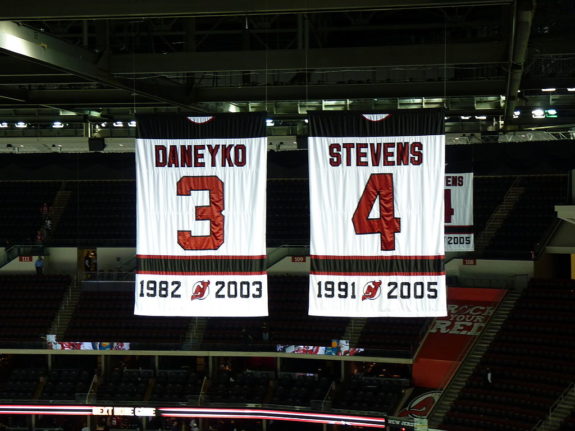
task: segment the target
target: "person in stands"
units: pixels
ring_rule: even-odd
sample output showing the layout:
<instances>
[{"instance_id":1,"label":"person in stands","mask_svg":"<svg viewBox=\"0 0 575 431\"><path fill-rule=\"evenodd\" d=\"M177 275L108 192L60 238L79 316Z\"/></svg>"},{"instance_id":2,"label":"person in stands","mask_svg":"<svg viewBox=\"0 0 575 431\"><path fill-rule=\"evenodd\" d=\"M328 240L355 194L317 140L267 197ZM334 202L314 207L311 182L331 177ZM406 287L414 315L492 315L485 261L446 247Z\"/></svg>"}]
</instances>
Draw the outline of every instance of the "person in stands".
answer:
<instances>
[{"instance_id":1,"label":"person in stands","mask_svg":"<svg viewBox=\"0 0 575 431\"><path fill-rule=\"evenodd\" d=\"M40 276L43 275L44 260L43 260L42 256L38 256L37 260L35 262L36 274Z\"/></svg>"}]
</instances>

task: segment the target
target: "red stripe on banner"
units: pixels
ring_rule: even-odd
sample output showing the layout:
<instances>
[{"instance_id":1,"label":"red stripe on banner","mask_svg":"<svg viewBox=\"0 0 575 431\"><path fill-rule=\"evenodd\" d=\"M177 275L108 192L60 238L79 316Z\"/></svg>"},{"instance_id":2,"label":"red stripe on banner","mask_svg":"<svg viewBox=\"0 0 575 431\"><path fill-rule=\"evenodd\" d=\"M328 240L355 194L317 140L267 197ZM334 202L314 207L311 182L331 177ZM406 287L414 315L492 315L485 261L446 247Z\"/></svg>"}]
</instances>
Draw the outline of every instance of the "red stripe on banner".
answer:
<instances>
[{"instance_id":1,"label":"red stripe on banner","mask_svg":"<svg viewBox=\"0 0 575 431\"><path fill-rule=\"evenodd\" d=\"M242 260L257 260L264 259L267 257L265 255L245 256L238 256L212 255L190 256L179 256L157 255L136 255L137 258L142 259L159 259L182 260L214 260L216 259L221 260L235 259Z\"/></svg>"},{"instance_id":2,"label":"red stripe on banner","mask_svg":"<svg viewBox=\"0 0 575 431\"><path fill-rule=\"evenodd\" d=\"M444 259L445 255L421 256L352 256L348 255L344 256L326 255L309 255L313 259L329 259L352 260L437 260Z\"/></svg>"},{"instance_id":3,"label":"red stripe on banner","mask_svg":"<svg viewBox=\"0 0 575 431\"><path fill-rule=\"evenodd\" d=\"M239 276L252 275L263 275L267 274L266 271L250 272L189 272L167 271L136 271L137 274L160 275L235 275Z\"/></svg>"},{"instance_id":4,"label":"red stripe on banner","mask_svg":"<svg viewBox=\"0 0 575 431\"><path fill-rule=\"evenodd\" d=\"M310 274L319 275L328 275L355 276L438 276L445 275L445 272L338 272L316 271L310 271Z\"/></svg>"}]
</instances>

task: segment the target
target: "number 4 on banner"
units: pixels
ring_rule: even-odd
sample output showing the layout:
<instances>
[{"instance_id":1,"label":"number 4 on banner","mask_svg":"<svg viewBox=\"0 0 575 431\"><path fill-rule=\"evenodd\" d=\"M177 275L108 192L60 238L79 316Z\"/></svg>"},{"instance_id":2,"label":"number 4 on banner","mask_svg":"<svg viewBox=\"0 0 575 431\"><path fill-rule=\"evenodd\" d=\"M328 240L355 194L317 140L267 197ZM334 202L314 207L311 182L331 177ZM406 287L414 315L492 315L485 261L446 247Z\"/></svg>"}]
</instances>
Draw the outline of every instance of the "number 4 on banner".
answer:
<instances>
[{"instance_id":1,"label":"number 4 on banner","mask_svg":"<svg viewBox=\"0 0 575 431\"><path fill-rule=\"evenodd\" d=\"M396 218L394 212L394 199L393 174L372 174L369 179L361 196L353 216L352 220L356 234L374 234L379 233L381 236L381 250L395 250L395 233L401 232L401 222L400 218ZM379 198L379 218L368 218L377 198Z\"/></svg>"},{"instance_id":2,"label":"number 4 on banner","mask_svg":"<svg viewBox=\"0 0 575 431\"><path fill-rule=\"evenodd\" d=\"M455 212L452 206L451 191L451 189L445 189L444 192L444 223L451 223L452 221L452 217L454 216L454 212Z\"/></svg>"}]
</instances>

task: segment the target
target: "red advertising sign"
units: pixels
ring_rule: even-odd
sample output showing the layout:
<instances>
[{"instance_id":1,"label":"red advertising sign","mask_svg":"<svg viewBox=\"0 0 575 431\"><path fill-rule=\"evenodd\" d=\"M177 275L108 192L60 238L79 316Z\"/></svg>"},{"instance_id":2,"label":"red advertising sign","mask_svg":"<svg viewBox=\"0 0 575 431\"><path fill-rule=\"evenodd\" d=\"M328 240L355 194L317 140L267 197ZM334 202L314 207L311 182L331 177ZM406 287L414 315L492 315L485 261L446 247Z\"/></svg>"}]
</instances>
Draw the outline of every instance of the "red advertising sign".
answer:
<instances>
[{"instance_id":1,"label":"red advertising sign","mask_svg":"<svg viewBox=\"0 0 575 431\"><path fill-rule=\"evenodd\" d=\"M435 319L421 348L415 361L413 369L413 377L416 386L436 389L444 387L464 356L476 336L480 334L494 312L498 304L505 295L506 290L501 289L469 288L449 287L448 292L448 316Z\"/></svg>"},{"instance_id":2,"label":"red advertising sign","mask_svg":"<svg viewBox=\"0 0 575 431\"><path fill-rule=\"evenodd\" d=\"M33 261L33 257L31 256L19 256L19 261L22 262L31 262Z\"/></svg>"}]
</instances>

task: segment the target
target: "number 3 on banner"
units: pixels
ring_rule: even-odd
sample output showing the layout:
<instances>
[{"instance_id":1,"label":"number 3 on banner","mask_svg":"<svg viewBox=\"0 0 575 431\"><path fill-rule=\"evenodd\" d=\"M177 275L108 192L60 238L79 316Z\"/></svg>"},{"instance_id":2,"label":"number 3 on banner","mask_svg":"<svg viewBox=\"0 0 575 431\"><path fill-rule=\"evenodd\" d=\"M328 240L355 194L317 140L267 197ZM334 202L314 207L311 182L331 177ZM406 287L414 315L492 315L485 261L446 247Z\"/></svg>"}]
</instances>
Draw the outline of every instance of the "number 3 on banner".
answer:
<instances>
[{"instance_id":1,"label":"number 3 on banner","mask_svg":"<svg viewBox=\"0 0 575 431\"><path fill-rule=\"evenodd\" d=\"M195 220L210 220L210 234L207 236L194 236L191 231L185 231L181 230L177 232L178 243L184 250L217 250L224 242L224 217L222 213L224 209L224 183L216 176L184 176L177 183L177 196L189 196L192 191L200 191L207 190L209 193L209 200L210 204L207 206L197 206L195 210Z\"/></svg>"},{"instance_id":2,"label":"number 3 on banner","mask_svg":"<svg viewBox=\"0 0 575 431\"><path fill-rule=\"evenodd\" d=\"M401 219L394 217L394 199L393 174L372 174L369 179L361 196L353 216L352 220L356 234L372 234L379 233L381 236L381 250L395 250L395 233L401 232ZM369 218L370 213L378 196L379 198L379 218Z\"/></svg>"}]
</instances>

